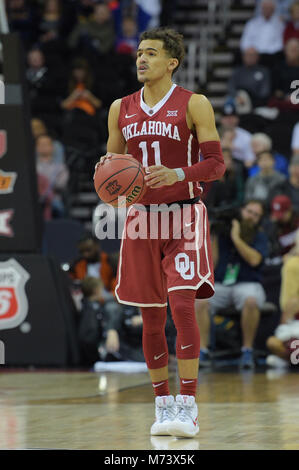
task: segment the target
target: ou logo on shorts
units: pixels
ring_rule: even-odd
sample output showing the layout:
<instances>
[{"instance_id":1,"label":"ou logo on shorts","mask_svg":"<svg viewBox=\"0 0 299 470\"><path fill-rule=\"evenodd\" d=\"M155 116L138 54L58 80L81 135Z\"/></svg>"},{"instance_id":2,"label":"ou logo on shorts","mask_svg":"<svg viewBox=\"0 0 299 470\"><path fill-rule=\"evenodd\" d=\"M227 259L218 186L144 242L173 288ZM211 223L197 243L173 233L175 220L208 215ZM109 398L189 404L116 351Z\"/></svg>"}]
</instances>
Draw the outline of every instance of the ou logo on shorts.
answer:
<instances>
[{"instance_id":1,"label":"ou logo on shorts","mask_svg":"<svg viewBox=\"0 0 299 470\"><path fill-rule=\"evenodd\" d=\"M194 278L194 273L195 275L194 268L194 261L190 262L189 256L184 253L180 253L176 255L175 259L175 263L176 269L180 274L184 280L189 280ZM187 273L190 271L189 275Z\"/></svg>"}]
</instances>

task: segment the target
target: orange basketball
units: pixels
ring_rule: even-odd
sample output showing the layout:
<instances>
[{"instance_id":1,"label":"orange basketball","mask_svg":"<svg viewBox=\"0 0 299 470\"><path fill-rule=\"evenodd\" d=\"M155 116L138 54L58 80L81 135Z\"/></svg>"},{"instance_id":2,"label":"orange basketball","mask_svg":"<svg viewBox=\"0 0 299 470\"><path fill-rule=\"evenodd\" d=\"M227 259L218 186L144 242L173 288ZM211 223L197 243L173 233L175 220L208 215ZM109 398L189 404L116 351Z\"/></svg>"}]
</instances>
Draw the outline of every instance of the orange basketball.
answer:
<instances>
[{"instance_id":1,"label":"orange basketball","mask_svg":"<svg viewBox=\"0 0 299 470\"><path fill-rule=\"evenodd\" d=\"M146 190L146 185L144 179L145 174L144 169L138 161L130 155L116 154L106 159L104 163L98 166L95 174L94 181L95 188L98 195L101 200L115 207L118 206L129 206L139 201L143 196Z\"/></svg>"}]
</instances>

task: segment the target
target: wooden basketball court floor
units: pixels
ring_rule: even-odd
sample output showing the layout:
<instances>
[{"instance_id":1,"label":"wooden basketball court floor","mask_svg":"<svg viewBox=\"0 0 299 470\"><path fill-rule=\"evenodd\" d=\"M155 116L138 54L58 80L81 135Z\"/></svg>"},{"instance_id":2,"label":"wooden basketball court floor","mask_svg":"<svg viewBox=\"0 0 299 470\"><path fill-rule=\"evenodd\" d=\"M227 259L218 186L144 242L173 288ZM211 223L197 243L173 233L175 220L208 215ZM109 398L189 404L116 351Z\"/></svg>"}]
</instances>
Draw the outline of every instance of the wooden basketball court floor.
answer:
<instances>
[{"instance_id":1,"label":"wooden basketball court floor","mask_svg":"<svg viewBox=\"0 0 299 470\"><path fill-rule=\"evenodd\" d=\"M152 389L147 373L141 373L128 375L114 372L97 373L80 371L10 371L0 368L0 449L45 449L162 450L243 449L299 449L299 373L255 372L216 372L206 371L200 372L200 383L198 396L200 432L195 439L177 439L173 437L151 437L149 431L154 418L154 403ZM170 376L170 385L172 393L178 393L178 382L174 372Z\"/></svg>"}]
</instances>

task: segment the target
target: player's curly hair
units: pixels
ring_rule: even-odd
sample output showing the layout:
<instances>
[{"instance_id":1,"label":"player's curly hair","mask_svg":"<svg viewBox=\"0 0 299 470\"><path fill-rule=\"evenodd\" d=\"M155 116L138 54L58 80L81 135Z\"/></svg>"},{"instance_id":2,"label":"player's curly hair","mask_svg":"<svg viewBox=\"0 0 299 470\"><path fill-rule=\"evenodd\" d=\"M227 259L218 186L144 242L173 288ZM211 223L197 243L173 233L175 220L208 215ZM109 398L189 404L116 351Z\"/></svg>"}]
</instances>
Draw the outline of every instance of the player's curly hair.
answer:
<instances>
[{"instance_id":1,"label":"player's curly hair","mask_svg":"<svg viewBox=\"0 0 299 470\"><path fill-rule=\"evenodd\" d=\"M140 42L144 40L152 39L153 40L161 40L163 43L163 48L168 52L169 56L178 59L179 63L177 67L173 71L174 74L181 64L183 60L185 54L184 41L183 35L174 30L170 28L157 28L142 32L140 38Z\"/></svg>"}]
</instances>

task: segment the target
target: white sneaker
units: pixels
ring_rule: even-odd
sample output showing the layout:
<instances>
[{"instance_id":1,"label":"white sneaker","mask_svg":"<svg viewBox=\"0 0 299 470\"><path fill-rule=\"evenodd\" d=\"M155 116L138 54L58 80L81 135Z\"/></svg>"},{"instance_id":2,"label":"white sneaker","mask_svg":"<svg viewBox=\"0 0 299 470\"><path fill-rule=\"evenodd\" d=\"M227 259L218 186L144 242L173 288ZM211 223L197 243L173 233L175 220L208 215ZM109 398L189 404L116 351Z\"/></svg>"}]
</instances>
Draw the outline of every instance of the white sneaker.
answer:
<instances>
[{"instance_id":1,"label":"white sneaker","mask_svg":"<svg viewBox=\"0 0 299 470\"><path fill-rule=\"evenodd\" d=\"M157 396L155 399L155 413L156 419L155 423L151 426L151 435L157 436L160 435L169 435L168 428L169 425L176 416L176 405L173 395L167 396Z\"/></svg>"},{"instance_id":2,"label":"white sneaker","mask_svg":"<svg viewBox=\"0 0 299 470\"><path fill-rule=\"evenodd\" d=\"M195 397L187 395L177 395L176 399L177 413L176 417L173 421L169 423L168 430L169 434L173 436L180 437L193 437L199 432L198 417L198 410L197 406L195 402Z\"/></svg>"},{"instance_id":3,"label":"white sneaker","mask_svg":"<svg viewBox=\"0 0 299 470\"><path fill-rule=\"evenodd\" d=\"M269 367L278 368L278 369L282 368L286 368L289 366L289 362L275 355L268 355L266 359L266 363Z\"/></svg>"}]
</instances>

